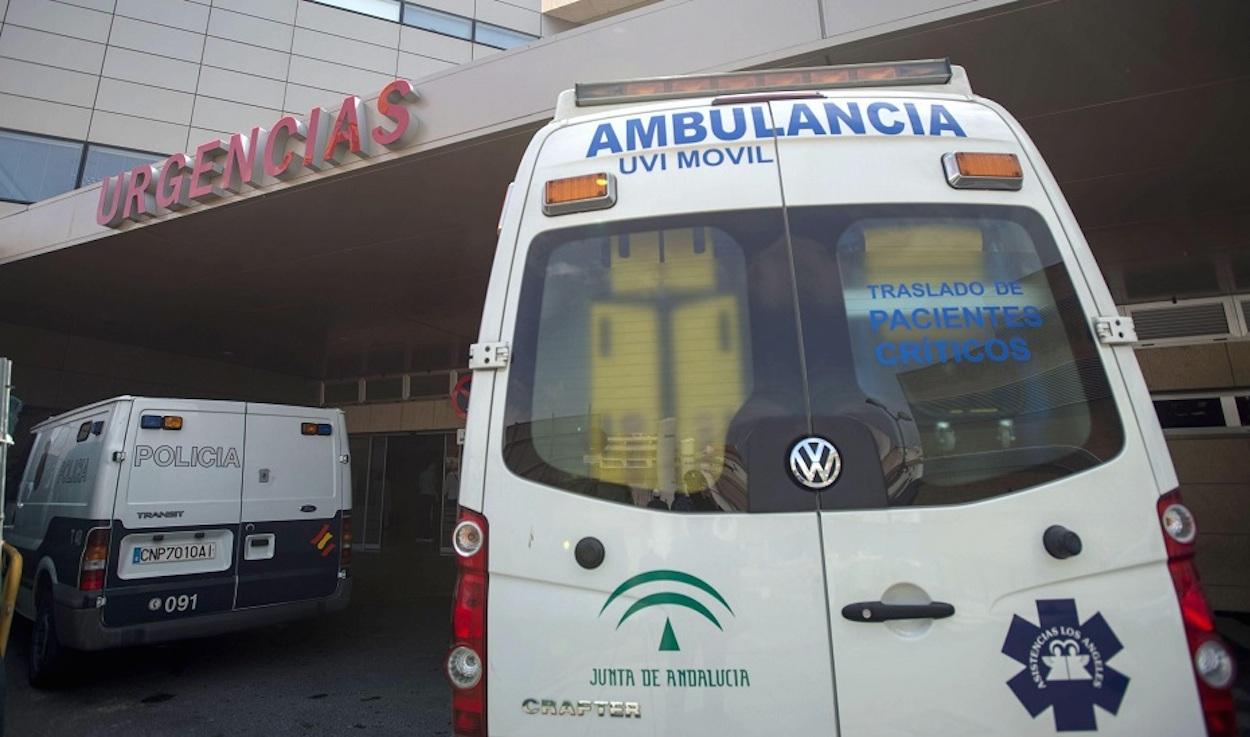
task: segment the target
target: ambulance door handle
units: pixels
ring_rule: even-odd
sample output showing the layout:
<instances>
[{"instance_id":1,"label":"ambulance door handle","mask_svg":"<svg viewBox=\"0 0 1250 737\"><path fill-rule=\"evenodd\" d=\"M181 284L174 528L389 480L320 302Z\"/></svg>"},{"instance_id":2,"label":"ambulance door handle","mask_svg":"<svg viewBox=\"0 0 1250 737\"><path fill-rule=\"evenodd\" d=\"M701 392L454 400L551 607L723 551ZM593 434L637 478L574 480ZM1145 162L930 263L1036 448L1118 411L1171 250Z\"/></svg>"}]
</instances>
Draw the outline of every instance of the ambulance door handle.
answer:
<instances>
[{"instance_id":1,"label":"ambulance door handle","mask_svg":"<svg viewBox=\"0 0 1250 737\"><path fill-rule=\"evenodd\" d=\"M872 602L859 602L846 605L842 610L842 615L849 620L859 622L879 622L902 619L940 619L952 616L955 611L953 605L943 602L932 602L928 604L913 605L909 604L889 604L879 601Z\"/></svg>"}]
</instances>

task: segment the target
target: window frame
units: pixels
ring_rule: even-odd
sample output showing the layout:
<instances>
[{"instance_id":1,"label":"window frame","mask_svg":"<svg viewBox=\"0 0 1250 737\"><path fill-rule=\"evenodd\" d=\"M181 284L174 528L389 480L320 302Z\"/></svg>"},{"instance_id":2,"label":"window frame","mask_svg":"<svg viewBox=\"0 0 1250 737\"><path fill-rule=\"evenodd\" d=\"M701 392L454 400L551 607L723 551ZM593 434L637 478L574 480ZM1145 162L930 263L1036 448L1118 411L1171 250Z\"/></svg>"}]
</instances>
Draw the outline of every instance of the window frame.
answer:
<instances>
[{"instance_id":1,"label":"window frame","mask_svg":"<svg viewBox=\"0 0 1250 737\"><path fill-rule=\"evenodd\" d=\"M537 40L541 40L541 36L533 36L525 32L499 25L475 20L473 31L473 43L505 51L520 47ZM514 34L520 37L525 37L527 40L512 46L505 47L481 41L478 37L478 26L485 26L489 28L504 32L506 34Z\"/></svg>"},{"instance_id":2,"label":"window frame","mask_svg":"<svg viewBox=\"0 0 1250 737\"><path fill-rule=\"evenodd\" d=\"M78 169L76 180L76 188L84 187L83 181L88 157L93 147L102 148L124 153L130 153L153 157L158 161L169 156L169 154L123 147L97 142L85 141ZM115 173L107 176L115 176Z\"/></svg>"},{"instance_id":3,"label":"window frame","mask_svg":"<svg viewBox=\"0 0 1250 737\"><path fill-rule=\"evenodd\" d=\"M402 22L403 0L383 0L387 2L394 2L398 7L397 20L392 20L389 18L364 12L362 11L340 5L334 0L305 0L305 1L368 18L390 22Z\"/></svg>"},{"instance_id":4,"label":"window frame","mask_svg":"<svg viewBox=\"0 0 1250 737\"><path fill-rule=\"evenodd\" d=\"M78 159L75 170L73 187L43 199L49 199L84 187L83 180L88 155L93 147L108 149L119 152L138 154L142 156L150 156L158 160L165 158L170 154L124 147L100 142L82 140L5 127L0 127L0 135L8 133L39 139L77 145L79 149ZM0 196L0 202L21 205L30 205L43 200L35 200L27 201Z\"/></svg>"},{"instance_id":5,"label":"window frame","mask_svg":"<svg viewBox=\"0 0 1250 737\"><path fill-rule=\"evenodd\" d=\"M4 127L0 127L0 135L10 133L33 138L79 145L79 157L73 178L74 186L66 192L71 191L78 188L84 164L86 147L86 141L66 137L51 135L30 131ZM11 198L0 195L0 202L22 205L29 205L43 200L23 200ZM58 196L64 192L60 192L45 199Z\"/></svg>"},{"instance_id":6,"label":"window frame","mask_svg":"<svg viewBox=\"0 0 1250 737\"><path fill-rule=\"evenodd\" d=\"M394 0L398 8L397 18L393 19L364 12L340 5L334 0L305 0L305 1L366 17L380 20L466 42L504 51L519 47L542 39L542 35L535 35L510 27L488 22L405 0ZM468 35L464 36L407 21L409 11L421 11L466 22L468 26ZM488 43L481 40L478 33L481 26L515 36L524 40L512 46L501 46L495 43Z\"/></svg>"},{"instance_id":7,"label":"window frame","mask_svg":"<svg viewBox=\"0 0 1250 737\"><path fill-rule=\"evenodd\" d=\"M1084 403L1090 418L1090 431L1083 442L1068 455L1049 459L1037 466L1070 465L1061 476L1021 485L1003 483L1004 474L967 482L939 485L957 489L986 481L1003 487L971 498L915 503L915 498L923 487L904 487L905 493L888 492L886 505L865 507L876 510L903 509L934 509L990 502L1015 496L1055 482L1068 481L1116 462L1130 446L1134 425L1124 417L1125 408L1118 393L1114 370L1089 331L1063 324L1076 313L1069 311L1060 315L1060 326L1074 359L1080 359L1079 350L1087 348L1092 352L1087 358L1096 359L1105 393L1101 396L1088 396ZM1056 278L1061 279L1080 310L1085 311L1086 306L1080 296L1079 272L1071 261L1064 256L1057 234L1044 214L1030 206L993 203L907 202L816 205L779 209L787 213L787 238L793 225L794 210L810 210L820 217L823 211L864 209L915 208L910 217L941 217L943 213L925 214L930 210L963 208L970 212L993 212L996 218L1019 225L1029 237L1029 246L1041 261L1040 273L1052 289L1051 295L1059 306L1059 293L1053 290ZM532 407L536 388L537 364L528 368L529 376L518 376L517 371L527 369L520 363L512 371L502 397L504 416L495 438L504 454L503 463L509 474L519 480L587 499L616 503L620 501L576 488L584 484L599 484L603 481L563 468L540 454L538 458L544 474L551 473L549 479L519 471L507 456L512 428L534 424L533 418L524 419ZM522 276L513 330L527 315L536 326L540 319L545 284L533 295L526 295L526 280L537 247L543 255L543 264L561 246L580 239L573 237L549 244L554 234L575 234L595 228L614 234L618 225L655 220L664 229L685 216L724 214L727 210L647 216L542 230L532 235L528 243L522 246L523 264L519 269ZM514 352L518 355L535 347L513 334ZM923 461L936 467L958 457L938 455ZM820 509L826 512L845 512L861 508L858 504ZM1023 457L1034 450L1031 445L1011 450L1014 456ZM1101 452L1090 450L1099 439L1111 444ZM856 372L855 386L867 395L868 391ZM731 512L793 511L747 508ZM527 442L529 448L537 447L539 440L531 433ZM805 287L800 276L793 286L801 295ZM1056 276L1045 273L1055 265L1061 269ZM910 403L904 409L914 417L917 410ZM519 400L512 395L518 388L524 392ZM1081 452L1094 462L1085 464ZM1079 467L1073 462L1079 458L1084 463ZM519 414L513 417L514 401ZM810 364L804 367L809 373L813 370ZM1076 342L1082 335L1086 344ZM527 299L538 301L527 305ZM1105 400L1110 406L1099 406ZM1081 379L1082 389L1088 385ZM885 213L879 217L894 217Z\"/></svg>"},{"instance_id":8,"label":"window frame","mask_svg":"<svg viewBox=\"0 0 1250 737\"><path fill-rule=\"evenodd\" d=\"M792 483L764 485L774 492L736 501L743 506L730 509L674 510L667 507L663 510L623 499L641 491L641 487L579 475L552 462L539 454L546 478L541 479L518 470L509 457L512 447L509 435L513 427L532 423L532 419L521 423L510 422L517 380L528 381L528 389L520 403L531 413L538 366L536 344L524 344L525 363L518 363L515 357L505 381L502 397L504 416L499 428L492 431L492 442L498 441L504 467L513 479L595 503L604 503L655 513L752 515L819 511L817 497ZM660 230L691 227L717 230L732 238L741 258L742 277L747 278L753 248L737 240L738 228L726 229L724 221L708 222L705 217L722 217L736 221L745 217L758 227L775 225L776 237L783 237L785 230L783 209L778 207L683 212L658 215L643 215L626 219L575 225L554 225L533 234L522 249L522 265L518 267L523 281L517 286L518 296L512 337L515 356L519 341L517 328L527 310L534 310L531 329L539 325L547 287L545 281L537 291L527 292L524 280L536 247L540 253L544 271L548 267L550 258L564 246L581 239L565 239L565 234L597 232L607 226L610 236L633 230L615 231L614 226L644 222L661 224ZM733 475L749 469L742 457L725 454L717 481L725 479L731 489ZM515 446L525 452L538 446L532 434L526 444ZM792 357L798 358L798 332L790 336L796 349ZM758 379L752 366L743 368L752 378L746 385ZM575 487L594 484L593 494ZM777 216L776 224L766 223L763 218ZM778 418L762 417L762 422L767 423ZM785 321L798 318L796 314L788 314ZM748 327L748 335L754 332L754 327ZM529 372L522 380L520 372Z\"/></svg>"},{"instance_id":9,"label":"window frame","mask_svg":"<svg viewBox=\"0 0 1250 737\"><path fill-rule=\"evenodd\" d=\"M408 397L408 376L404 374L385 374L362 378L362 398L358 403L365 404L390 403L405 401ZM377 382L392 382L399 381L399 396L374 397L370 394L370 384Z\"/></svg>"},{"instance_id":10,"label":"window frame","mask_svg":"<svg viewBox=\"0 0 1250 737\"><path fill-rule=\"evenodd\" d=\"M402 10L399 23L403 26L471 43L475 43L477 21L472 18L406 1L402 5ZM468 37L453 34L408 22L406 19L410 8L465 21L468 25Z\"/></svg>"},{"instance_id":11,"label":"window frame","mask_svg":"<svg viewBox=\"0 0 1250 737\"><path fill-rule=\"evenodd\" d=\"M363 379L359 377L354 378L323 381L320 384L320 392L321 406L338 406L342 404L362 404L364 391L363 383ZM356 384L356 395L355 399L347 402L338 402L330 403L328 399L327 391L333 383L334 386L350 384Z\"/></svg>"}]
</instances>

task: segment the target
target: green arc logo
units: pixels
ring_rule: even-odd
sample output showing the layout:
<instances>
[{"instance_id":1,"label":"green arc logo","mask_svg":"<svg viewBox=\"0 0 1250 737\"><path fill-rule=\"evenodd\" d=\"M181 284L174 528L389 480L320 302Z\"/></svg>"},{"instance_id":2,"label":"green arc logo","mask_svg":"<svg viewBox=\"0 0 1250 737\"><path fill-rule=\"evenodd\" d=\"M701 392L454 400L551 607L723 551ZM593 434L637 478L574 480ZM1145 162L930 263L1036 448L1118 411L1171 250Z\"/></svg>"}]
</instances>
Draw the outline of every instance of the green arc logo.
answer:
<instances>
[{"instance_id":1,"label":"green arc logo","mask_svg":"<svg viewBox=\"0 0 1250 737\"><path fill-rule=\"evenodd\" d=\"M639 586L657 582L672 582L694 587L710 595L733 616L733 610L721 594L704 580L690 574L673 570L655 570L639 574L628 579L614 590L603 605L599 613L600 617L614 601L625 593ZM723 627L713 612L701 602L685 594L670 591L651 594L636 600L622 615L616 624L617 629L634 614L658 605L672 605L684 607L701 615L722 632ZM667 618L659 649L663 651L680 651L679 646L670 622Z\"/></svg>"}]
</instances>

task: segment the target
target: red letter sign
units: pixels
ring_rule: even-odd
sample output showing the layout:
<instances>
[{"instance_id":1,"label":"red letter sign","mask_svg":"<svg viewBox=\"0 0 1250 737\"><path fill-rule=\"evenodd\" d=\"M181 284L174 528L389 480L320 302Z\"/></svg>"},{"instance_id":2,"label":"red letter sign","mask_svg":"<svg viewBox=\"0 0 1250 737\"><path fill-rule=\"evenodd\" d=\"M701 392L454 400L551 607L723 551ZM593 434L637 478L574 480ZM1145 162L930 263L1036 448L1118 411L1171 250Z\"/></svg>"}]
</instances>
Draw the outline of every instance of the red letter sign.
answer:
<instances>
[{"instance_id":1,"label":"red letter sign","mask_svg":"<svg viewBox=\"0 0 1250 737\"><path fill-rule=\"evenodd\" d=\"M417 127L413 122L409 111L403 103L415 101L418 96L411 83L407 80L399 79L388 84L381 92L376 102L378 112L395 123L394 129L387 131L381 126L375 127L371 133L373 140L382 146L395 147L408 144L414 136Z\"/></svg>"}]
</instances>

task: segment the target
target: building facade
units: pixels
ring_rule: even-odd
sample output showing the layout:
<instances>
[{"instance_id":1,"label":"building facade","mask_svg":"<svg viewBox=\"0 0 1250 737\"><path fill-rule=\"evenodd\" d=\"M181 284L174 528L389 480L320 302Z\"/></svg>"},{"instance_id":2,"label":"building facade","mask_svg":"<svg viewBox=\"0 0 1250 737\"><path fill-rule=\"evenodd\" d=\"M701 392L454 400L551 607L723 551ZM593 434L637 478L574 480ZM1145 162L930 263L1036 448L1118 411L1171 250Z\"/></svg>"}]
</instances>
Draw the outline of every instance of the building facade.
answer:
<instances>
[{"instance_id":1,"label":"building facade","mask_svg":"<svg viewBox=\"0 0 1250 737\"><path fill-rule=\"evenodd\" d=\"M202 2L195 0L17 0L0 4L0 126L5 158L43 171L19 189L10 182L0 193L0 215L32 202L100 181L101 176L177 151L185 151L214 136L225 136L290 110L302 114L312 106L365 90L375 90L394 78L416 79L566 30L573 24L540 12L539 0L433 0L423 5L392 0L363 0L322 3L281 0Z\"/></svg>"}]
</instances>

